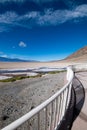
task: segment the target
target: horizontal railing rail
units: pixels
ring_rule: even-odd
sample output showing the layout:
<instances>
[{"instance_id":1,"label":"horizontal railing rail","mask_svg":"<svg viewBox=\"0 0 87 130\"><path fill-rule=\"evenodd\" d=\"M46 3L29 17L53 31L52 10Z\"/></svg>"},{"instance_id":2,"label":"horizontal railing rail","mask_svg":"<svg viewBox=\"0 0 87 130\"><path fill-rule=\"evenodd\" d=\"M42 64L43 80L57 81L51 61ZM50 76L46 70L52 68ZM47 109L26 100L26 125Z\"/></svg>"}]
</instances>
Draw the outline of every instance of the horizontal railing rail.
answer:
<instances>
[{"instance_id":1,"label":"horizontal railing rail","mask_svg":"<svg viewBox=\"0 0 87 130\"><path fill-rule=\"evenodd\" d=\"M26 114L9 125L2 129L3 130L16 130L14 129L23 130L21 129L26 130L24 129L29 130L52 130L56 129L58 125L59 125L62 120L69 105L70 99L71 94L72 82L74 75L73 71L72 71L71 67L67 67L67 84L57 92L51 97L41 104Z\"/></svg>"}]
</instances>

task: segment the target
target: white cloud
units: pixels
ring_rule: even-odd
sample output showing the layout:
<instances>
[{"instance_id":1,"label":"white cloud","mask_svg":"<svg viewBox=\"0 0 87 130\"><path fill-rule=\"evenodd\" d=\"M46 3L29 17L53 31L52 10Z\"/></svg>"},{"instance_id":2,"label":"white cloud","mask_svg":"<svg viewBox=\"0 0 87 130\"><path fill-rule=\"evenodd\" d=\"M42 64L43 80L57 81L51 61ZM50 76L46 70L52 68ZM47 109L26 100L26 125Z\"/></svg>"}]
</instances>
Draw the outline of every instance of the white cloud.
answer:
<instances>
[{"instance_id":1,"label":"white cloud","mask_svg":"<svg viewBox=\"0 0 87 130\"><path fill-rule=\"evenodd\" d=\"M15 20L19 17L18 16L16 13L12 12L7 12L3 14L0 14L0 23L5 24L12 24L12 22L17 21Z\"/></svg>"},{"instance_id":2,"label":"white cloud","mask_svg":"<svg viewBox=\"0 0 87 130\"><path fill-rule=\"evenodd\" d=\"M19 15L14 12L7 12L3 14L0 14L0 32L7 31L8 31L14 27L17 26L25 27L26 28L30 28L34 26L43 26L54 25L52 26L56 25L61 24L65 22L70 20L74 20L74 22L77 18L80 21L83 17L87 17L87 4L82 4L84 5L77 6L75 9L71 10L57 10L49 9L45 10L43 14L40 12L36 11L32 11L27 13L23 15ZM22 46L25 47L26 47L26 45Z\"/></svg>"},{"instance_id":3,"label":"white cloud","mask_svg":"<svg viewBox=\"0 0 87 130\"><path fill-rule=\"evenodd\" d=\"M45 13L42 17L41 14L38 18L38 21L37 19L38 24L42 25L46 25L44 24L49 25L56 25L64 23L64 22L78 18L79 20L84 17L87 17L87 5L81 5L77 7L73 10L58 10L52 11L54 10L49 9L46 11L45 12Z\"/></svg>"},{"instance_id":4,"label":"white cloud","mask_svg":"<svg viewBox=\"0 0 87 130\"><path fill-rule=\"evenodd\" d=\"M39 16L38 20L37 21L38 24L43 25L56 25L62 23L66 21L66 13L67 13L65 9L65 11L57 10L55 11L51 10L47 10L43 16Z\"/></svg>"},{"instance_id":5,"label":"white cloud","mask_svg":"<svg viewBox=\"0 0 87 130\"><path fill-rule=\"evenodd\" d=\"M19 43L19 46L23 48L28 46L22 41Z\"/></svg>"},{"instance_id":6,"label":"white cloud","mask_svg":"<svg viewBox=\"0 0 87 130\"><path fill-rule=\"evenodd\" d=\"M8 58L6 57L8 57L7 54L3 53L5 52L0 51L0 57Z\"/></svg>"},{"instance_id":7,"label":"white cloud","mask_svg":"<svg viewBox=\"0 0 87 130\"><path fill-rule=\"evenodd\" d=\"M6 54L4 54L2 55L0 56L6 58L8 57Z\"/></svg>"}]
</instances>

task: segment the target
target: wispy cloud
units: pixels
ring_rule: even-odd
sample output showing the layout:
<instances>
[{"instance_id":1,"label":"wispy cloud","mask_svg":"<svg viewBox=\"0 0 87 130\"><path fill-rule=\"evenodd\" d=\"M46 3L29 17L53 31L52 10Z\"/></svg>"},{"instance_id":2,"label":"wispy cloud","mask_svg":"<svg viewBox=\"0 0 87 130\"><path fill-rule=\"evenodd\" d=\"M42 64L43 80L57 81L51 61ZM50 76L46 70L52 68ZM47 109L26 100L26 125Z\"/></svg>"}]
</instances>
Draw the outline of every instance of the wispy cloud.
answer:
<instances>
[{"instance_id":1,"label":"wispy cloud","mask_svg":"<svg viewBox=\"0 0 87 130\"><path fill-rule=\"evenodd\" d=\"M0 14L0 23L5 24L13 24L11 23L15 21L14 20L19 16L15 13L13 12L7 12L4 14Z\"/></svg>"},{"instance_id":2,"label":"wispy cloud","mask_svg":"<svg viewBox=\"0 0 87 130\"><path fill-rule=\"evenodd\" d=\"M26 45L22 40L19 44L19 48L20 47L24 48L27 47L27 43Z\"/></svg>"},{"instance_id":3,"label":"wispy cloud","mask_svg":"<svg viewBox=\"0 0 87 130\"><path fill-rule=\"evenodd\" d=\"M4 54L2 55L0 56L6 58L8 57L6 54Z\"/></svg>"},{"instance_id":4,"label":"wispy cloud","mask_svg":"<svg viewBox=\"0 0 87 130\"><path fill-rule=\"evenodd\" d=\"M37 23L41 25L56 25L61 24L65 22L70 20L77 19L78 17L79 20L84 17L87 17L87 5L81 5L72 10L57 10L53 11L52 9L47 9L49 10L45 11L45 14L41 16L41 14L38 18Z\"/></svg>"},{"instance_id":5,"label":"wispy cloud","mask_svg":"<svg viewBox=\"0 0 87 130\"><path fill-rule=\"evenodd\" d=\"M87 4L82 5L78 6L72 10L56 10L50 9L44 10L44 12L42 13L38 11L32 11L27 13L23 15L19 15L14 12L7 12L3 14L0 15L0 32L7 31L10 29L11 29L16 26L28 28L30 28L34 26L47 26L51 25L53 26L61 24L66 22L69 21L73 20L74 21L76 19L78 19L78 21L82 20L83 17L87 17ZM23 42L20 43L23 44ZM26 47L26 45L23 46Z\"/></svg>"},{"instance_id":6,"label":"wispy cloud","mask_svg":"<svg viewBox=\"0 0 87 130\"><path fill-rule=\"evenodd\" d=\"M7 54L3 53L5 52L0 51L0 56L2 57L6 57L4 58L8 57Z\"/></svg>"}]
</instances>

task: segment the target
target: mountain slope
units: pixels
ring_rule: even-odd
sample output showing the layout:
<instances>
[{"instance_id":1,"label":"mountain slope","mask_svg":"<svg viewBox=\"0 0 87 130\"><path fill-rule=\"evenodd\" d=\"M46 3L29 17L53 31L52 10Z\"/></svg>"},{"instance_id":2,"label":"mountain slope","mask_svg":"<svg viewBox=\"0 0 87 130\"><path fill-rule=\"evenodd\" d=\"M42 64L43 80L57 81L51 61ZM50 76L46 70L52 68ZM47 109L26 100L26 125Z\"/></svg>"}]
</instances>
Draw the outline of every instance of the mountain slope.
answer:
<instances>
[{"instance_id":1,"label":"mountain slope","mask_svg":"<svg viewBox=\"0 0 87 130\"><path fill-rule=\"evenodd\" d=\"M71 60L77 58L75 59L79 58L78 59L81 57L82 58L83 57L87 58L87 46L86 46L82 48L77 51L66 58L66 59Z\"/></svg>"}]
</instances>

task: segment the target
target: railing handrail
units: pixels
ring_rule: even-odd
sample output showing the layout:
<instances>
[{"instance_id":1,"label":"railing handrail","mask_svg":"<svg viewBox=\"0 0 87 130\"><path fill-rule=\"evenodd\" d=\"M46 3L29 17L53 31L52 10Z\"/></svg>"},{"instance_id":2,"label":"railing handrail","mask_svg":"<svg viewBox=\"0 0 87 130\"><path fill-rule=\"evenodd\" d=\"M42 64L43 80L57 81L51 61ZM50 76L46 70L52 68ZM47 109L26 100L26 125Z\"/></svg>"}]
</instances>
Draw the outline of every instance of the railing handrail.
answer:
<instances>
[{"instance_id":1,"label":"railing handrail","mask_svg":"<svg viewBox=\"0 0 87 130\"><path fill-rule=\"evenodd\" d=\"M55 98L59 96L69 85L71 83L74 76L74 74L71 68L72 67L67 67L67 78L68 82L65 86L64 84L64 87L59 90L57 90L59 91L55 93L55 94L45 101L29 112L20 118L10 124L2 129L3 130L13 130L20 126L21 125L29 119L31 118L43 109L48 105L50 105L48 104L55 100Z\"/></svg>"}]
</instances>

